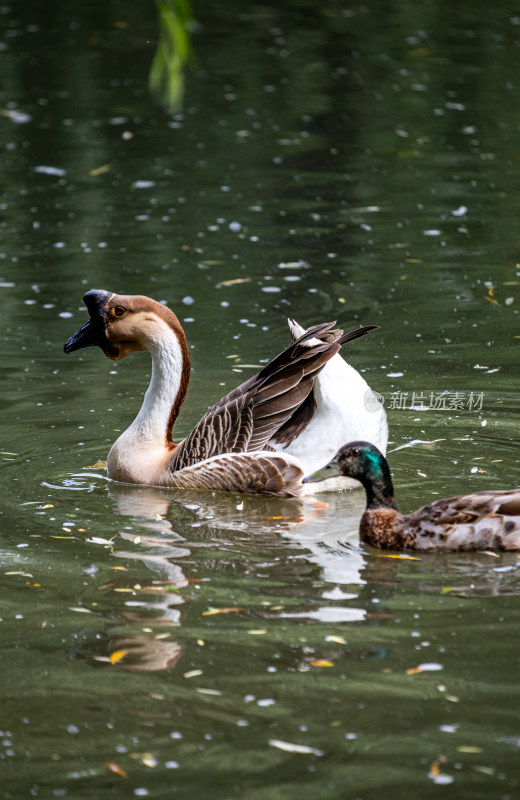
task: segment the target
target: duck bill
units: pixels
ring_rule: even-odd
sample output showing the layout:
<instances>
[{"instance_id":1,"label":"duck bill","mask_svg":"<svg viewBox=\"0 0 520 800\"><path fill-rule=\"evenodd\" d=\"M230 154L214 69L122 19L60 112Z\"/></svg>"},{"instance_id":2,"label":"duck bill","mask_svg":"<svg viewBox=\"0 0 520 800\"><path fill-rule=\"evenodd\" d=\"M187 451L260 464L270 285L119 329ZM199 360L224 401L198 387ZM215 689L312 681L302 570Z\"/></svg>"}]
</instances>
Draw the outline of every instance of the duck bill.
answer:
<instances>
[{"instance_id":1,"label":"duck bill","mask_svg":"<svg viewBox=\"0 0 520 800\"><path fill-rule=\"evenodd\" d=\"M91 318L72 336L67 341L64 347L64 352L67 354L80 349L93 346L98 346L107 354L112 356L112 348L106 336L105 327L105 310L108 299L112 296L111 293L104 290L90 290L84 295L83 299Z\"/></svg>"},{"instance_id":2,"label":"duck bill","mask_svg":"<svg viewBox=\"0 0 520 800\"><path fill-rule=\"evenodd\" d=\"M335 459L333 459L324 467L307 477L302 481L305 483L318 483L338 476L342 474L339 469Z\"/></svg>"},{"instance_id":3,"label":"duck bill","mask_svg":"<svg viewBox=\"0 0 520 800\"><path fill-rule=\"evenodd\" d=\"M104 341L104 332L93 325L91 320L89 320L74 334L67 341L64 347L64 352L67 354L80 349L92 346L98 346L103 347Z\"/></svg>"}]
</instances>

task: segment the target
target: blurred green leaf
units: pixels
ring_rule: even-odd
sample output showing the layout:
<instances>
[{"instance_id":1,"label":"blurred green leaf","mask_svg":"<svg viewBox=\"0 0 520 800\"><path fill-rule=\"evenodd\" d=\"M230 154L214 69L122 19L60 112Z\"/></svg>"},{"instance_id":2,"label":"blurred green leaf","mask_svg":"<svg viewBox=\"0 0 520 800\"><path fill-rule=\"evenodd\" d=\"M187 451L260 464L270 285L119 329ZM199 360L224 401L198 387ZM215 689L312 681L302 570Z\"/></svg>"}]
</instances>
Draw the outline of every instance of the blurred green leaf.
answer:
<instances>
[{"instance_id":1,"label":"blurred green leaf","mask_svg":"<svg viewBox=\"0 0 520 800\"><path fill-rule=\"evenodd\" d=\"M156 51L149 75L149 86L152 93L167 110L174 112L182 106L184 90L184 71L186 63L192 58L191 37L190 28L193 22L192 17L191 0L156 0L158 12L159 32L159 38Z\"/></svg>"}]
</instances>

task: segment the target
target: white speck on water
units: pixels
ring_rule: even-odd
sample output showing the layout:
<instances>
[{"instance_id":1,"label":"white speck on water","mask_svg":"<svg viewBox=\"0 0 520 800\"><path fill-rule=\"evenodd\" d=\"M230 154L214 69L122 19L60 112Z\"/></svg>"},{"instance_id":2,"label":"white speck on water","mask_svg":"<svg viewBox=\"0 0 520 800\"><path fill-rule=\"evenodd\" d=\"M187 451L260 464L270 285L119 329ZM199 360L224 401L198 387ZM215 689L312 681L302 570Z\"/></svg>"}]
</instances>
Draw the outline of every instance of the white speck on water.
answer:
<instances>
[{"instance_id":1,"label":"white speck on water","mask_svg":"<svg viewBox=\"0 0 520 800\"><path fill-rule=\"evenodd\" d=\"M29 305L35 305L36 303L37 302L33 299L29 299L24 301L24 304Z\"/></svg>"},{"instance_id":2,"label":"white speck on water","mask_svg":"<svg viewBox=\"0 0 520 800\"><path fill-rule=\"evenodd\" d=\"M194 322L195 320L195 318L191 317L185 317L183 320L183 322L188 323Z\"/></svg>"},{"instance_id":3,"label":"white speck on water","mask_svg":"<svg viewBox=\"0 0 520 800\"><path fill-rule=\"evenodd\" d=\"M57 249L62 249L66 247L66 243L64 242L57 242L52 246Z\"/></svg>"},{"instance_id":4,"label":"white speck on water","mask_svg":"<svg viewBox=\"0 0 520 800\"><path fill-rule=\"evenodd\" d=\"M17 285L13 282L0 282L0 288L13 288Z\"/></svg>"},{"instance_id":5,"label":"white speck on water","mask_svg":"<svg viewBox=\"0 0 520 800\"><path fill-rule=\"evenodd\" d=\"M190 305L192 305L195 301L193 297L189 296L184 296L186 297L182 298L182 303L189 306Z\"/></svg>"},{"instance_id":6,"label":"white speck on water","mask_svg":"<svg viewBox=\"0 0 520 800\"><path fill-rule=\"evenodd\" d=\"M241 720L237 720L236 725L240 727L244 727L249 726L249 722L247 720L239 719Z\"/></svg>"},{"instance_id":7,"label":"white speck on water","mask_svg":"<svg viewBox=\"0 0 520 800\"><path fill-rule=\"evenodd\" d=\"M141 214L143 215L138 215L135 217L136 221L146 221L150 219L149 215L145 214Z\"/></svg>"},{"instance_id":8,"label":"white speck on water","mask_svg":"<svg viewBox=\"0 0 520 800\"><path fill-rule=\"evenodd\" d=\"M183 738L183 734L181 732L177 731L174 731L170 733L170 738L174 739L175 740L181 739Z\"/></svg>"},{"instance_id":9,"label":"white speck on water","mask_svg":"<svg viewBox=\"0 0 520 800\"><path fill-rule=\"evenodd\" d=\"M422 232L426 236L439 236L441 235L441 231L437 229L429 229Z\"/></svg>"},{"instance_id":10,"label":"white speck on water","mask_svg":"<svg viewBox=\"0 0 520 800\"><path fill-rule=\"evenodd\" d=\"M228 301L222 301L220 304L221 307L226 308L230 305Z\"/></svg>"},{"instance_id":11,"label":"white speck on water","mask_svg":"<svg viewBox=\"0 0 520 800\"><path fill-rule=\"evenodd\" d=\"M134 795L137 796L146 796L149 794L149 790L143 787L139 787L134 789Z\"/></svg>"},{"instance_id":12,"label":"white speck on water","mask_svg":"<svg viewBox=\"0 0 520 800\"><path fill-rule=\"evenodd\" d=\"M260 699L257 701L257 705L263 707L267 707L275 704L275 700L271 698L263 698L265 699Z\"/></svg>"},{"instance_id":13,"label":"white speck on water","mask_svg":"<svg viewBox=\"0 0 520 800\"><path fill-rule=\"evenodd\" d=\"M285 276L284 280L287 282L297 282L301 280L301 277L296 275L287 275L289 276Z\"/></svg>"},{"instance_id":14,"label":"white speck on water","mask_svg":"<svg viewBox=\"0 0 520 800\"><path fill-rule=\"evenodd\" d=\"M19 543L17 546L17 548L23 548L31 546L28 544L30 543Z\"/></svg>"},{"instance_id":15,"label":"white speck on water","mask_svg":"<svg viewBox=\"0 0 520 800\"><path fill-rule=\"evenodd\" d=\"M440 731L448 733L454 733L457 731L460 726L460 724L446 724L444 725L440 725L439 728Z\"/></svg>"},{"instance_id":16,"label":"white speck on water","mask_svg":"<svg viewBox=\"0 0 520 800\"><path fill-rule=\"evenodd\" d=\"M269 286L267 287L263 287L262 286L261 291L267 293L277 293L282 291L280 287L274 286Z\"/></svg>"},{"instance_id":17,"label":"white speck on water","mask_svg":"<svg viewBox=\"0 0 520 800\"><path fill-rule=\"evenodd\" d=\"M172 760L164 763L165 768L170 769L175 769L179 767L179 762Z\"/></svg>"},{"instance_id":18,"label":"white speck on water","mask_svg":"<svg viewBox=\"0 0 520 800\"><path fill-rule=\"evenodd\" d=\"M55 304L51 303L47 303L42 306L42 308L47 310L51 309L55 307Z\"/></svg>"},{"instance_id":19,"label":"white speck on water","mask_svg":"<svg viewBox=\"0 0 520 800\"><path fill-rule=\"evenodd\" d=\"M461 217L465 215L467 213L468 209L466 206L462 205L460 207L456 209L451 211L451 214L456 217Z\"/></svg>"},{"instance_id":20,"label":"white speck on water","mask_svg":"<svg viewBox=\"0 0 520 800\"><path fill-rule=\"evenodd\" d=\"M396 372L394 373L387 373L387 377L394 378L403 377L404 373L402 372Z\"/></svg>"},{"instance_id":21,"label":"white speck on water","mask_svg":"<svg viewBox=\"0 0 520 800\"><path fill-rule=\"evenodd\" d=\"M431 775L433 782L439 785L446 785L451 783L454 781L454 777L445 773L441 773L437 775Z\"/></svg>"},{"instance_id":22,"label":"white speck on water","mask_svg":"<svg viewBox=\"0 0 520 800\"><path fill-rule=\"evenodd\" d=\"M353 740L357 739L357 734L352 732L347 732L349 733L345 733L345 739L349 740Z\"/></svg>"},{"instance_id":23,"label":"white speck on water","mask_svg":"<svg viewBox=\"0 0 520 800\"><path fill-rule=\"evenodd\" d=\"M77 726L73 724L69 724L67 727L67 732L72 735L79 734L80 730Z\"/></svg>"},{"instance_id":24,"label":"white speck on water","mask_svg":"<svg viewBox=\"0 0 520 800\"><path fill-rule=\"evenodd\" d=\"M258 242L259 241L259 237L254 235L250 237L250 241L254 242Z\"/></svg>"},{"instance_id":25,"label":"white speck on water","mask_svg":"<svg viewBox=\"0 0 520 800\"><path fill-rule=\"evenodd\" d=\"M40 165L34 168L34 171L37 173L45 174L53 176L57 176L62 177L66 175L66 170L59 168L50 166Z\"/></svg>"},{"instance_id":26,"label":"white speck on water","mask_svg":"<svg viewBox=\"0 0 520 800\"><path fill-rule=\"evenodd\" d=\"M146 189L155 187L156 184L155 181L147 180L136 180L131 186L131 188L136 189Z\"/></svg>"},{"instance_id":27,"label":"white speck on water","mask_svg":"<svg viewBox=\"0 0 520 800\"><path fill-rule=\"evenodd\" d=\"M238 232L242 230L242 224L237 221L232 221L229 225L229 229L233 232Z\"/></svg>"},{"instance_id":28,"label":"white speck on water","mask_svg":"<svg viewBox=\"0 0 520 800\"><path fill-rule=\"evenodd\" d=\"M254 694L248 694L244 696L244 702L247 703L253 702L256 699Z\"/></svg>"},{"instance_id":29,"label":"white speck on water","mask_svg":"<svg viewBox=\"0 0 520 800\"><path fill-rule=\"evenodd\" d=\"M65 319L67 319L73 317L73 316L72 312L64 311L59 313L59 317Z\"/></svg>"},{"instance_id":30,"label":"white speck on water","mask_svg":"<svg viewBox=\"0 0 520 800\"><path fill-rule=\"evenodd\" d=\"M425 662L418 665L418 668L424 671L438 671L443 669L443 665L439 663L435 662Z\"/></svg>"}]
</instances>

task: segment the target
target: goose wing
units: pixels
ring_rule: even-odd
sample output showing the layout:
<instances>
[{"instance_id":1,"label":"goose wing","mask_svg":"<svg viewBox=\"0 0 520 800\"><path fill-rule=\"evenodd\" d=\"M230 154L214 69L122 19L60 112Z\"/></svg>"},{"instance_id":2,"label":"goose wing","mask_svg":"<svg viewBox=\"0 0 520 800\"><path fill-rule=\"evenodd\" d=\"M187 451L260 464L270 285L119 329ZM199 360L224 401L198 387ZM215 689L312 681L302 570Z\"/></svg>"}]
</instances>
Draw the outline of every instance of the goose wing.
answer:
<instances>
[{"instance_id":1,"label":"goose wing","mask_svg":"<svg viewBox=\"0 0 520 800\"><path fill-rule=\"evenodd\" d=\"M282 497L298 497L302 488L303 471L297 460L290 456L261 451L252 453L245 452L231 453L223 453L179 470L172 473L168 482L169 487L189 489L219 490L243 492L250 492L258 494L272 494Z\"/></svg>"},{"instance_id":2,"label":"goose wing","mask_svg":"<svg viewBox=\"0 0 520 800\"><path fill-rule=\"evenodd\" d=\"M225 453L253 452L263 450L273 435L283 426L295 421L300 425L302 414L309 416L309 409L305 407L305 402L311 393L315 379L328 360L334 356L343 344L365 335L378 326L365 326L344 334L342 330L333 328L333 322L312 327L267 364L263 369L223 398L208 411L187 438L176 447L172 455L171 469L176 471L191 466L211 457Z\"/></svg>"}]
</instances>

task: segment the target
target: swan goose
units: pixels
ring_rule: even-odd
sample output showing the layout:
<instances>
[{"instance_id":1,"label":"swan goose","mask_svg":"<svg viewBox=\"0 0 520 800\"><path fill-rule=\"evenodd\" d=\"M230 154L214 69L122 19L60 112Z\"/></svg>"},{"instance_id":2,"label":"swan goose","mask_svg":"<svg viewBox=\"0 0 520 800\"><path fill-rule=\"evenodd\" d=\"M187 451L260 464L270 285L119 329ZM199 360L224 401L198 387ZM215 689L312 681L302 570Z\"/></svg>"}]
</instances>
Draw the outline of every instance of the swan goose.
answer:
<instances>
[{"instance_id":1,"label":"swan goose","mask_svg":"<svg viewBox=\"0 0 520 800\"><path fill-rule=\"evenodd\" d=\"M323 467L342 444L354 435L363 435L385 450L387 438L386 416L382 406L375 414L362 406L369 386L338 354L341 345L364 335L378 326L362 327L345 334L331 323L318 324L306 331L291 320L290 325L294 341L255 375L216 403L182 442L173 443L172 429L186 395L190 373L190 357L185 334L177 317L168 307L146 296L120 295L102 290L90 290L83 296L90 318L64 345L66 354L88 346L99 346L108 358L118 361L135 351L149 350L152 360L152 377L139 414L112 446L107 459L108 476L118 482L195 489L219 489L296 496L302 493L304 477Z\"/></svg>"},{"instance_id":2,"label":"swan goose","mask_svg":"<svg viewBox=\"0 0 520 800\"><path fill-rule=\"evenodd\" d=\"M452 551L501 550L520 550L520 490L500 491L488 491L437 500L407 515L400 513L394 497L394 491L387 461L381 452L372 444L362 441L356 441L341 447L333 462L342 474L356 479L362 483L366 491L367 505L360 522L360 537L363 542L374 547L391 550Z\"/></svg>"}]
</instances>

